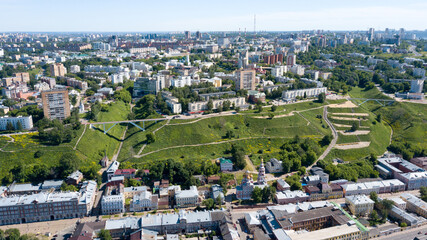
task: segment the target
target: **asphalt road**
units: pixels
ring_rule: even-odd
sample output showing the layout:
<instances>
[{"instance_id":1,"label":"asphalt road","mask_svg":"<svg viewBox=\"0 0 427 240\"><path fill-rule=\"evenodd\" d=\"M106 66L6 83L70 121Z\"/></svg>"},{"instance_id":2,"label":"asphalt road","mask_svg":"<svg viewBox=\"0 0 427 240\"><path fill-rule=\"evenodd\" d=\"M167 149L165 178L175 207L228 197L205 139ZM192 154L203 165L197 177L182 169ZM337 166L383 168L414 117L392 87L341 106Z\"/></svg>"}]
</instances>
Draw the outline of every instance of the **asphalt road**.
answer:
<instances>
[{"instance_id":1,"label":"asphalt road","mask_svg":"<svg viewBox=\"0 0 427 240\"><path fill-rule=\"evenodd\" d=\"M427 239L427 235L425 235L427 232L427 225L424 225L424 226L396 233L389 235L383 236L378 238L374 238L374 239L383 240L411 240L415 238L416 237L421 240L425 240ZM420 232L421 232L421 234L417 234Z\"/></svg>"}]
</instances>

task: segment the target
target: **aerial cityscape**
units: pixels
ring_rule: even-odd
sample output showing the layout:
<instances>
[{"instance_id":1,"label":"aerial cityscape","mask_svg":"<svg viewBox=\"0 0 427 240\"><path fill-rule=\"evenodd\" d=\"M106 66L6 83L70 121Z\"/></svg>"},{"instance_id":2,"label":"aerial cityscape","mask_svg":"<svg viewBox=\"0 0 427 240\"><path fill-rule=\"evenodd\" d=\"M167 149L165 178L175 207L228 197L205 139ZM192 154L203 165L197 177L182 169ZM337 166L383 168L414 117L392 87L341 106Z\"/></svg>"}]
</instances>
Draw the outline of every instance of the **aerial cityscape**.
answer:
<instances>
[{"instance_id":1,"label":"aerial cityscape","mask_svg":"<svg viewBox=\"0 0 427 240\"><path fill-rule=\"evenodd\" d=\"M86 1L4 0L0 2L0 100L0 240L89 240L93 239L106 240L222 240L308 240L427 239L427 3L421 0L396 1L390 0L345 2L336 0L291 2L278 0L197 2L193 0L178 2L166 0L161 2L97 0Z\"/></svg>"}]
</instances>

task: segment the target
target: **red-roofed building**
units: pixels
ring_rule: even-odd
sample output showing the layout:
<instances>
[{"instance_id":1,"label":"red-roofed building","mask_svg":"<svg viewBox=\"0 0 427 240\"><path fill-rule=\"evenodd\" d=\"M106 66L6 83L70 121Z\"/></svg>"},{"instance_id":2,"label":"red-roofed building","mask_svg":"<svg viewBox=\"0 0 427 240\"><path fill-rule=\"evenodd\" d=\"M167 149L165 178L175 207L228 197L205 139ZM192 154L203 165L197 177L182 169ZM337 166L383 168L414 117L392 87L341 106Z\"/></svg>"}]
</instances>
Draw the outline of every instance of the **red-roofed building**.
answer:
<instances>
[{"instance_id":1,"label":"red-roofed building","mask_svg":"<svg viewBox=\"0 0 427 240\"><path fill-rule=\"evenodd\" d=\"M135 177L136 169L118 169L114 174L114 176L122 176L126 178L126 179L130 179Z\"/></svg>"}]
</instances>

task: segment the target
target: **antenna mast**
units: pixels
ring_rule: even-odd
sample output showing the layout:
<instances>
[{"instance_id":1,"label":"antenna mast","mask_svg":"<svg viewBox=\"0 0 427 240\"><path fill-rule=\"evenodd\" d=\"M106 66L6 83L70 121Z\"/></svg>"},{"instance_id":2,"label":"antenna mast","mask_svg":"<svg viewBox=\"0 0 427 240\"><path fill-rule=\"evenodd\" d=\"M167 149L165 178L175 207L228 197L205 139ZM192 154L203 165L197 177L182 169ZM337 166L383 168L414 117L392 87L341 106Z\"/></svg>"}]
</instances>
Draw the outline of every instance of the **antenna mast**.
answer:
<instances>
[{"instance_id":1,"label":"antenna mast","mask_svg":"<svg viewBox=\"0 0 427 240\"><path fill-rule=\"evenodd\" d=\"M256 36L256 14L254 14L254 33Z\"/></svg>"}]
</instances>

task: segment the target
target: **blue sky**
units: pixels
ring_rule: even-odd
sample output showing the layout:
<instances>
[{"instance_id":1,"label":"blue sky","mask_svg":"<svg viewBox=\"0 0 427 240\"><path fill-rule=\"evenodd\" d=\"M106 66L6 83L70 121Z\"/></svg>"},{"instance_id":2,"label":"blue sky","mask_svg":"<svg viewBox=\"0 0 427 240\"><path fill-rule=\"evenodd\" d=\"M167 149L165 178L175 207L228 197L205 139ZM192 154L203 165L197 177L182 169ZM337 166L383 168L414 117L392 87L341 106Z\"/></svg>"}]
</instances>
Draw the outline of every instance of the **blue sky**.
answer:
<instances>
[{"instance_id":1,"label":"blue sky","mask_svg":"<svg viewBox=\"0 0 427 240\"><path fill-rule=\"evenodd\" d=\"M253 31L253 19L255 13L257 17L257 30L276 31L289 31L318 29L331 30L367 30L370 26L376 29L393 28L404 28L410 30L427 30L427 0L421 0L284 0L225 0L205 1L183 0L179 1L163 0L152 1L140 0L124 0L120 1L104 0L0 0L0 31L120 31L124 32L133 31L143 32L156 31L182 31L186 30L197 31L235 31L242 30Z\"/></svg>"}]
</instances>

